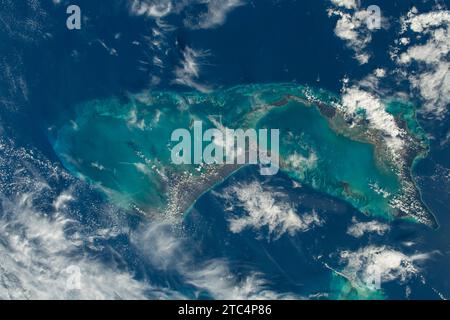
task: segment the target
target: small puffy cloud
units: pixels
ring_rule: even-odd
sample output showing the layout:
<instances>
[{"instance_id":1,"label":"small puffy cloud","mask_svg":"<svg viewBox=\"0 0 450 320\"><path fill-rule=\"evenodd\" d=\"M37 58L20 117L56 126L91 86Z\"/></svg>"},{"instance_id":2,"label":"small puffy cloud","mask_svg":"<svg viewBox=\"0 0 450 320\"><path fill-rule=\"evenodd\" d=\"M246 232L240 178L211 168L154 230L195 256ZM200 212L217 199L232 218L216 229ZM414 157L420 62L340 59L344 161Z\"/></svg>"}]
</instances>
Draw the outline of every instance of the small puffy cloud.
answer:
<instances>
[{"instance_id":1,"label":"small puffy cloud","mask_svg":"<svg viewBox=\"0 0 450 320\"><path fill-rule=\"evenodd\" d=\"M430 116L441 118L448 112L448 107L450 103L450 64L448 60L448 56L450 51L450 11L446 10L435 11L419 14L416 8L412 8L406 16L402 18L402 36L398 42L400 46L392 56L399 66L402 74L406 77L410 84L412 89L416 91L425 103L424 111ZM410 38L404 36L404 34L409 34L416 37L416 41L412 45ZM410 68L414 68L415 72L409 72Z\"/></svg>"},{"instance_id":2,"label":"small puffy cloud","mask_svg":"<svg viewBox=\"0 0 450 320\"><path fill-rule=\"evenodd\" d=\"M132 13L139 16L143 15L155 18L161 18L171 13L173 6L171 0L132 0L130 7Z\"/></svg>"},{"instance_id":3,"label":"small puffy cloud","mask_svg":"<svg viewBox=\"0 0 450 320\"><path fill-rule=\"evenodd\" d=\"M338 37L346 42L347 47L354 51L354 58L361 64L369 63L370 55L366 48L372 40L372 33L376 28L372 22L375 17L373 12L368 8L361 8L358 1L352 0L331 0L333 7L328 10L328 15L338 17L337 23L334 31L337 37ZM381 21L379 21L380 27L381 25Z\"/></svg>"},{"instance_id":4,"label":"small puffy cloud","mask_svg":"<svg viewBox=\"0 0 450 320\"><path fill-rule=\"evenodd\" d=\"M352 222L353 224L348 227L347 234L348 234L356 238L359 238L366 234L373 233L380 235L383 235L390 230L390 229L389 225L376 221L363 222L359 222L355 219L353 219Z\"/></svg>"},{"instance_id":5,"label":"small puffy cloud","mask_svg":"<svg viewBox=\"0 0 450 320\"><path fill-rule=\"evenodd\" d=\"M341 263L346 264L341 273L355 286L358 287L376 289L372 287L375 282L380 284L397 280L403 282L420 273L420 269L417 264L421 261L425 260L429 258L429 254L422 254L408 255L387 246L374 246L370 245L353 252L351 251L344 251L340 252Z\"/></svg>"},{"instance_id":6,"label":"small puffy cloud","mask_svg":"<svg viewBox=\"0 0 450 320\"><path fill-rule=\"evenodd\" d=\"M286 196L278 191L275 191L256 182L246 184L238 184L227 189L222 197L230 200L233 207L237 207L243 209L246 214L241 216L234 215L228 219L230 230L234 233L239 233L246 229L261 230L267 227L268 231L268 238L272 237L276 240L286 233L292 235L298 232L305 232L316 226L320 226L324 223L316 212L301 214L297 213L293 205Z\"/></svg>"},{"instance_id":7,"label":"small puffy cloud","mask_svg":"<svg viewBox=\"0 0 450 320\"><path fill-rule=\"evenodd\" d=\"M347 9L355 9L359 6L358 5L356 0L331 0L331 1L334 5L339 7L343 7Z\"/></svg>"},{"instance_id":8,"label":"small puffy cloud","mask_svg":"<svg viewBox=\"0 0 450 320\"><path fill-rule=\"evenodd\" d=\"M342 97L342 111L347 114L354 116L357 116L359 110L364 110L364 116L371 127L383 133L386 143L394 158L399 155L399 152L403 149L404 143L403 139L405 135L404 129L399 128L396 122L394 116L386 111L385 105L381 99L374 93L364 90L358 85L354 85L349 87L344 87Z\"/></svg>"}]
</instances>

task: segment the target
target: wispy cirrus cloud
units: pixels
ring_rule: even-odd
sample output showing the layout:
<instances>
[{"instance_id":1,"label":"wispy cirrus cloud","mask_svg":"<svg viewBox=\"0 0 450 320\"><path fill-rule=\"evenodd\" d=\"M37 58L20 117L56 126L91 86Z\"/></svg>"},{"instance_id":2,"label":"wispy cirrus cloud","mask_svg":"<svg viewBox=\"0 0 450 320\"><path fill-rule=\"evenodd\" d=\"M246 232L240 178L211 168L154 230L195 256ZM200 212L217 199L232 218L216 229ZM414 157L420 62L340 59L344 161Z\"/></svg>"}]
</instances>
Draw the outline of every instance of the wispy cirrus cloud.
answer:
<instances>
[{"instance_id":1,"label":"wispy cirrus cloud","mask_svg":"<svg viewBox=\"0 0 450 320\"><path fill-rule=\"evenodd\" d=\"M245 0L204 0L199 2L207 4L207 10L199 15L199 16L192 19L186 20L185 25L190 28L195 29L209 29L218 27L224 24L226 20L227 15L237 8L245 4Z\"/></svg>"},{"instance_id":2,"label":"wispy cirrus cloud","mask_svg":"<svg viewBox=\"0 0 450 320\"><path fill-rule=\"evenodd\" d=\"M175 76L174 83L190 87L202 92L207 92L211 90L207 85L201 84L198 80L200 76L200 67L204 62L205 58L208 56L208 52L199 50L195 50L187 46L182 53L182 58L178 67L175 68L174 73Z\"/></svg>"},{"instance_id":3,"label":"wispy cirrus cloud","mask_svg":"<svg viewBox=\"0 0 450 320\"><path fill-rule=\"evenodd\" d=\"M130 0L130 12L135 15L151 17L157 19L161 19L171 14L180 14L187 8L194 6L202 5L205 8L195 15L190 14L184 21L186 27L193 29L210 29L218 27L222 25L226 22L227 15L237 8L246 4L245 0L176 0Z\"/></svg>"},{"instance_id":4,"label":"wispy cirrus cloud","mask_svg":"<svg viewBox=\"0 0 450 320\"><path fill-rule=\"evenodd\" d=\"M83 224L77 219L82 201L79 197L81 190L74 179L59 166L47 160L38 151L17 147L11 140L1 137L0 142L0 299L143 299L178 298L180 294L165 287L154 286L149 281L136 279L133 271L126 268L119 268L115 263L106 263L98 256L107 255L111 248L96 243L104 242L128 231L127 226L113 207L92 202L92 209L108 221L104 224L89 217L89 212L82 212L86 217ZM68 187L62 191L57 191L53 185L61 183Z\"/></svg>"},{"instance_id":5,"label":"wispy cirrus cloud","mask_svg":"<svg viewBox=\"0 0 450 320\"><path fill-rule=\"evenodd\" d=\"M183 237L181 231L172 225L164 222L156 222L143 227L142 232L136 233L133 238L133 243L138 249L148 260L151 265L162 272L174 272L180 276L186 283L192 285L199 294L206 293L215 299L259 300L274 299L296 299L301 298L292 293L286 292L278 292L270 288L270 283L265 279L264 274L257 271L249 271L245 274L241 274L239 277L232 272L230 263L224 258L218 258L202 260L196 259L188 240Z\"/></svg>"},{"instance_id":6,"label":"wispy cirrus cloud","mask_svg":"<svg viewBox=\"0 0 450 320\"><path fill-rule=\"evenodd\" d=\"M376 221L361 222L357 221L354 217L354 219L352 219L352 225L349 226L346 233L356 238L360 238L366 234L374 234L383 235L390 230L390 228L387 224Z\"/></svg>"}]
</instances>

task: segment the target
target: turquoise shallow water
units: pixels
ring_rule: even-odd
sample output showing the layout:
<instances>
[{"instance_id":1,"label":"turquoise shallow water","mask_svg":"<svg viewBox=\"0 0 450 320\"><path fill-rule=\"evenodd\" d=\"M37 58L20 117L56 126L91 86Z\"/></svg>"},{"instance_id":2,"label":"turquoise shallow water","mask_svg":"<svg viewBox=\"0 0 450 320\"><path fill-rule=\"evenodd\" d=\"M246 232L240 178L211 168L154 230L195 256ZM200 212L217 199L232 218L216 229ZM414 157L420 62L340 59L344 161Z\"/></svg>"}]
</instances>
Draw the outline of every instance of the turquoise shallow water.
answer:
<instances>
[{"instance_id":1,"label":"turquoise shallow water","mask_svg":"<svg viewBox=\"0 0 450 320\"><path fill-rule=\"evenodd\" d=\"M392 171L386 170L377 166L373 145L355 141L338 134L330 128L326 119L322 117L316 108L300 108L294 103L284 110L277 110L263 121L265 125L273 125L280 128L285 134L282 140L282 157L288 161L287 170L290 176L312 186L316 189L350 201L354 206L367 213L387 217L393 212L389 210L388 199L373 189L375 185L379 186L386 192L393 194L400 188L398 179Z\"/></svg>"},{"instance_id":2,"label":"turquoise shallow water","mask_svg":"<svg viewBox=\"0 0 450 320\"><path fill-rule=\"evenodd\" d=\"M193 121L202 120L205 129L221 125L234 129L261 128L280 129L280 145L281 167L292 178L317 190L346 200L362 212L390 219L397 213L389 204L391 199L403 192L400 179L394 167L388 167L380 157L376 157L374 144L358 141L348 134L344 135L331 128L329 119L320 110L305 99L306 94L313 95L316 101L331 106L336 97L323 91L317 91L289 84L262 85L240 86L207 94L163 92L133 96L127 99L95 100L78 106L75 119L68 120L59 128L54 145L55 150L67 167L80 176L97 184L114 200L125 207L137 208L144 212L166 212L169 205L181 200L171 196L171 186L175 180L190 176L191 181L200 181L204 169L194 166L175 166L170 161L171 148L175 144L170 141L172 131L179 128L191 129ZM410 135L415 136L419 130L414 118L408 113L408 128L412 128ZM397 103L393 112L403 117L401 103ZM204 192L212 186L204 184Z\"/></svg>"}]
</instances>

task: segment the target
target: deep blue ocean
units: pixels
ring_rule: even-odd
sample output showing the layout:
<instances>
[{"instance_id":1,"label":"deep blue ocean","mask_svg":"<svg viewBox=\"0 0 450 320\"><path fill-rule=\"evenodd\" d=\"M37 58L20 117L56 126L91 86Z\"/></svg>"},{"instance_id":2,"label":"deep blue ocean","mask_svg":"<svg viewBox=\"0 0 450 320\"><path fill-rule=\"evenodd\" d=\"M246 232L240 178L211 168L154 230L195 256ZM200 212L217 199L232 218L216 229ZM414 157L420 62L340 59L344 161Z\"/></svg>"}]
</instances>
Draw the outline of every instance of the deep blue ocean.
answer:
<instances>
[{"instance_id":1,"label":"deep blue ocean","mask_svg":"<svg viewBox=\"0 0 450 320\"><path fill-rule=\"evenodd\" d=\"M317 191L309 185L296 185L288 175L281 173L273 177L261 177L255 165L242 169L201 196L179 225L173 227L116 206L102 191L66 168L54 148L58 128L76 117L76 107L91 100L115 97L127 101L127 95L151 91L189 92L196 89L176 82L174 73L188 47L196 50L200 73L194 82L213 90L243 85L273 83L294 83L340 94L344 79L361 79L376 68L395 69L387 49L397 36L394 22L414 5L420 13L432 9L428 2L409 0L369 1L381 7L393 26L374 33L370 48L371 60L362 66L353 57L353 53L334 33L336 19L326 14L331 1L303 0L250 0L226 14L226 22L216 28L196 29L185 27L184 20L205 11L204 2L189 6L181 12L158 19L130 14L130 1L71 1L80 6L84 18L81 30L71 31L66 28L66 2L43 1L0 1L0 50L2 78L0 84L0 134L15 147L0 149L1 158L0 237L3 253L17 260L13 249L11 232L2 231L1 226L17 223L31 256L25 260L32 264L56 255L52 279L65 279L56 271L72 261L82 260L81 273L90 273L91 263L109 270L100 285L95 280L85 293L87 298L99 286L98 297L143 298L290 298L337 299L373 298L392 299L439 299L450 297L450 210L450 145L447 141L450 124L448 114L439 120L420 113L417 119L430 138L430 154L415 166L413 173L423 201L433 213L440 227L435 229L404 219L384 220L380 217L369 217L345 201ZM222 197L234 187L256 184L283 195L283 199L298 212L316 212L323 224L301 232L272 233L268 225L232 233L229 224L231 217L246 216L245 208ZM339 254L371 247L388 249L412 258L414 271L389 270L394 276L382 282L380 290L367 293L353 289L339 272L352 271L358 279L367 267L383 253L359 257L353 266ZM49 228L55 224L55 198L69 189L73 197L64 210L65 217L76 222L63 227L64 239L70 239L70 249L46 248L54 243L40 240L41 235L26 238L28 225L13 218L16 210L29 211L50 219ZM37 298L39 290L27 287L27 277L37 271L31 265L0 263L0 269L19 277L9 296L30 290L30 298ZM382 234L366 233L360 237L351 236L347 230L355 221L388 223L390 230ZM20 192L31 195L40 180L53 190L37 196L27 209L11 209ZM408 85L388 78L386 82L393 92L408 91ZM121 291L121 282L109 274L126 274L129 290ZM67 298L84 298L83 292L69 291ZM408 99L417 106L422 103L418 96L411 94ZM48 255L41 255L32 243L40 244ZM16 174L23 171L30 175L16 180ZM34 150L28 156L18 150ZM399 268L410 268L403 260ZM43 293L49 282L42 282ZM108 287L109 282L116 282L117 286ZM0 285L0 292L10 290ZM11 187L24 182L23 187ZM137 296L127 296L132 290ZM370 4L363 0L361 6Z\"/></svg>"}]
</instances>

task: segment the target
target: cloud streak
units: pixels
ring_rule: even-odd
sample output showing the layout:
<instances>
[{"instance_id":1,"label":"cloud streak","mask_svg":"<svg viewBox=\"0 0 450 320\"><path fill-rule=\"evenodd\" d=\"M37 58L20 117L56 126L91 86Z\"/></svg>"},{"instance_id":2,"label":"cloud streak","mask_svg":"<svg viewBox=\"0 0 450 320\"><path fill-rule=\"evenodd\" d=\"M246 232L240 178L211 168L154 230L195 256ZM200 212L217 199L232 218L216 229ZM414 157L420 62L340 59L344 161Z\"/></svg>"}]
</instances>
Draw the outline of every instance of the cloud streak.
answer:
<instances>
[{"instance_id":1,"label":"cloud streak","mask_svg":"<svg viewBox=\"0 0 450 320\"><path fill-rule=\"evenodd\" d=\"M151 265L162 272L176 273L188 284L192 285L196 289L197 297L202 294L206 293L211 297L215 299L236 300L242 300L291 299L298 298L295 294L289 293L281 293L270 289L269 283L264 279L264 275L256 271L250 271L238 277L232 272L229 264L226 260L221 258L209 259L203 261L194 258L195 254L187 238L183 237L182 231L173 226L163 222L158 223L153 223L143 227L142 232L136 233L132 240L134 244L148 260Z\"/></svg>"}]
</instances>

